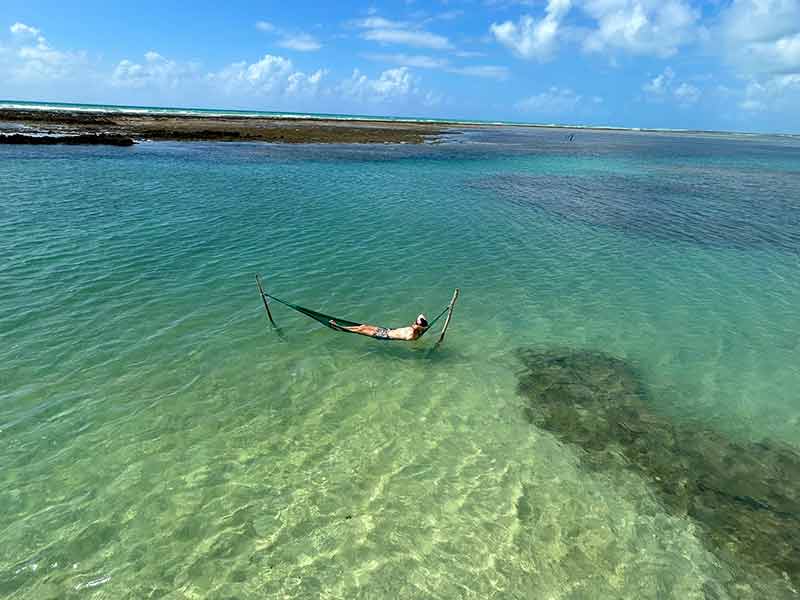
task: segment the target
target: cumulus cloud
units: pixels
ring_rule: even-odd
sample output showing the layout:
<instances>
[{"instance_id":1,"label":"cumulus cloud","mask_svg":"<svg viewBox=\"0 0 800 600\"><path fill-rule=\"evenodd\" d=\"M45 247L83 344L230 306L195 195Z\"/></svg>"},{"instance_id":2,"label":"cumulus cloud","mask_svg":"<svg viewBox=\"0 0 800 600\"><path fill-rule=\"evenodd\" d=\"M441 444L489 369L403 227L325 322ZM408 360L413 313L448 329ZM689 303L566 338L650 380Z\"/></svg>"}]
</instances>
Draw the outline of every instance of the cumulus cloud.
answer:
<instances>
[{"instance_id":1,"label":"cumulus cloud","mask_svg":"<svg viewBox=\"0 0 800 600\"><path fill-rule=\"evenodd\" d=\"M800 2L796 0L734 0L721 12L719 25L714 31L716 46L723 58L745 82L744 87L736 92L739 97L738 106L747 113L768 112L778 113L787 111L795 113L800 102Z\"/></svg>"},{"instance_id":2,"label":"cumulus cloud","mask_svg":"<svg viewBox=\"0 0 800 600\"><path fill-rule=\"evenodd\" d=\"M321 68L310 75L295 69L291 60L284 57L267 54L259 60L253 63L243 61L231 64L219 71L207 75L207 80L213 84L220 86L226 93L236 93L275 96L283 95L288 96L312 96L317 94L326 71Z\"/></svg>"},{"instance_id":3,"label":"cumulus cloud","mask_svg":"<svg viewBox=\"0 0 800 600\"><path fill-rule=\"evenodd\" d=\"M415 91L415 81L407 66L393 69L389 69L382 72L377 79L370 79L355 68L350 78L341 83L340 88L343 94L360 101L373 102L381 102L407 96Z\"/></svg>"},{"instance_id":4,"label":"cumulus cloud","mask_svg":"<svg viewBox=\"0 0 800 600\"><path fill-rule=\"evenodd\" d=\"M114 69L111 79L112 86L126 88L135 88L139 89L149 87L164 89L176 89L183 83L197 76L198 72L198 65L191 63L181 63L168 59L153 50L145 53L143 62L137 63L127 59L120 61Z\"/></svg>"},{"instance_id":5,"label":"cumulus cloud","mask_svg":"<svg viewBox=\"0 0 800 600\"><path fill-rule=\"evenodd\" d=\"M796 0L736 0L722 13L720 34L723 42L722 47L729 62L745 74L752 75L800 73L800 3Z\"/></svg>"},{"instance_id":6,"label":"cumulus cloud","mask_svg":"<svg viewBox=\"0 0 800 600\"><path fill-rule=\"evenodd\" d=\"M400 103L407 103L413 100L426 106L433 106L442 102L442 96L431 90L422 90L419 86L419 81L406 66L382 71L377 78L371 79L356 68L350 77L339 84L338 91L341 95L362 104Z\"/></svg>"},{"instance_id":7,"label":"cumulus cloud","mask_svg":"<svg viewBox=\"0 0 800 600\"><path fill-rule=\"evenodd\" d=\"M748 112L780 112L788 110L795 110L800 103L800 74L789 74L772 77L762 81L753 79L748 83L744 91L743 97L739 103L741 109Z\"/></svg>"},{"instance_id":8,"label":"cumulus cloud","mask_svg":"<svg viewBox=\"0 0 800 600\"><path fill-rule=\"evenodd\" d=\"M375 78L357 70L343 80L331 81L326 69L299 70L290 58L269 53L256 60L235 62L216 70L205 70L200 63L177 60L151 49L139 58L126 58L104 70L98 62L90 62L86 54L59 50L51 47L38 28L24 23L16 23L7 29L7 38L0 46L0 80L8 83L7 88L11 93L45 90L55 94L60 90L80 90L89 94L102 93L104 97L113 98L111 91L115 89L127 99L146 99L150 101L173 99L224 103L225 96L236 98L237 102L250 103L268 100L271 104L292 107L324 98L363 104L389 103L431 106L442 102L442 96L434 91L420 88L418 79L407 65L382 70ZM418 67L451 68L446 58L440 61L421 55L395 55L396 62L407 62ZM283 39L285 33L264 20L257 25L260 30L274 32ZM309 39L301 37L294 47L309 43ZM370 24L387 25L380 20ZM490 76L475 72L475 76Z\"/></svg>"},{"instance_id":9,"label":"cumulus cloud","mask_svg":"<svg viewBox=\"0 0 800 600\"><path fill-rule=\"evenodd\" d=\"M571 0L548 0L544 17L538 20L529 15L523 15L517 23L506 21L502 23L492 23L490 31L496 40L522 58L544 61L550 58L556 48L561 22L571 8Z\"/></svg>"},{"instance_id":10,"label":"cumulus cloud","mask_svg":"<svg viewBox=\"0 0 800 600\"><path fill-rule=\"evenodd\" d=\"M582 96L567 88L562 88L554 86L543 92L528 97L516 103L515 107L518 111L526 113L548 116L552 116L575 112L582 100ZM594 103L602 100L598 98L594 98Z\"/></svg>"},{"instance_id":11,"label":"cumulus cloud","mask_svg":"<svg viewBox=\"0 0 800 600\"><path fill-rule=\"evenodd\" d=\"M643 90L647 93L652 95L661 96L665 94L671 86L676 74L670 67L666 67L663 72L643 85Z\"/></svg>"},{"instance_id":12,"label":"cumulus cloud","mask_svg":"<svg viewBox=\"0 0 800 600\"><path fill-rule=\"evenodd\" d=\"M671 100L675 101L679 106L686 107L696 103L701 97L701 92L699 88L685 81L679 83L676 79L676 75L672 68L667 66L662 73L645 83L642 88L649 100L659 102Z\"/></svg>"},{"instance_id":13,"label":"cumulus cloud","mask_svg":"<svg viewBox=\"0 0 800 600\"><path fill-rule=\"evenodd\" d=\"M544 61L552 57L561 41L580 39L585 52L625 52L633 54L667 57L676 53L679 47L697 39L702 31L699 25L700 13L690 5L689 0L548 0L544 15L537 19L530 15L523 15L518 22L509 21L491 24L490 32L495 39L522 58ZM589 20L589 27L569 27L565 25L565 20L573 8L579 9Z\"/></svg>"},{"instance_id":14,"label":"cumulus cloud","mask_svg":"<svg viewBox=\"0 0 800 600\"><path fill-rule=\"evenodd\" d=\"M584 49L590 52L597 52L616 49L636 54L666 57L675 54L680 46L695 40L698 34L697 28L700 15L686 0L584 0L582 8L598 24L584 40Z\"/></svg>"},{"instance_id":15,"label":"cumulus cloud","mask_svg":"<svg viewBox=\"0 0 800 600\"><path fill-rule=\"evenodd\" d=\"M285 91L286 95L293 96L316 96L319 92L322 80L328 72L323 69L318 69L313 74L308 75L300 71L293 72L287 79L287 85Z\"/></svg>"},{"instance_id":16,"label":"cumulus cloud","mask_svg":"<svg viewBox=\"0 0 800 600\"><path fill-rule=\"evenodd\" d=\"M11 33L15 35L20 35L39 36L40 30L34 27L19 22L15 22L10 28Z\"/></svg>"},{"instance_id":17,"label":"cumulus cloud","mask_svg":"<svg viewBox=\"0 0 800 600\"><path fill-rule=\"evenodd\" d=\"M204 72L195 64L184 64L164 57L153 50L146 54L143 61L122 60L114 71L112 82L116 87L139 88L155 88L169 90L187 88L211 98L226 96L255 99L267 99L272 103L291 106L298 101L336 97L365 104L400 102L412 99L422 105L432 105L440 102L440 96L430 91L424 91L419 88L417 79L409 68L404 66L385 70L373 79L356 69L351 76L337 82L328 82L328 71L321 68L310 72L300 71L289 57L267 54L255 61L239 61L212 72Z\"/></svg>"},{"instance_id":18,"label":"cumulus cloud","mask_svg":"<svg viewBox=\"0 0 800 600\"><path fill-rule=\"evenodd\" d=\"M795 0L735 0L723 11L721 21L725 34L732 40L744 42L770 42L794 35L800 30L800 4Z\"/></svg>"},{"instance_id":19,"label":"cumulus cloud","mask_svg":"<svg viewBox=\"0 0 800 600\"><path fill-rule=\"evenodd\" d=\"M19 82L37 83L63 79L73 76L86 67L88 60L85 52L76 52L57 50L51 46L38 28L18 22L12 25L9 29L12 35L12 45L3 52L9 79Z\"/></svg>"},{"instance_id":20,"label":"cumulus cloud","mask_svg":"<svg viewBox=\"0 0 800 600\"><path fill-rule=\"evenodd\" d=\"M674 89L673 94L680 105L692 105L700 99L701 93L699 89L695 86L685 82L684 82Z\"/></svg>"}]
</instances>

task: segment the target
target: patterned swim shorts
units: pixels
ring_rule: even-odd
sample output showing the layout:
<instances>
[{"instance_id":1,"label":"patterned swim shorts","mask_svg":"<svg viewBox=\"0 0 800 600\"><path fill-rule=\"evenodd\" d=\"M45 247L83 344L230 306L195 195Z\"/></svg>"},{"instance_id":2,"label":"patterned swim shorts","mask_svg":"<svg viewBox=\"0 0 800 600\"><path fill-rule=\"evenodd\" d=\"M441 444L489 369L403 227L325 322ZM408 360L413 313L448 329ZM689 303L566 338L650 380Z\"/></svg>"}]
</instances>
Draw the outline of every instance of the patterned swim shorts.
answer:
<instances>
[{"instance_id":1,"label":"patterned swim shorts","mask_svg":"<svg viewBox=\"0 0 800 600\"><path fill-rule=\"evenodd\" d=\"M389 334L389 329L382 327L377 327L373 337L379 339L388 340L390 339Z\"/></svg>"}]
</instances>

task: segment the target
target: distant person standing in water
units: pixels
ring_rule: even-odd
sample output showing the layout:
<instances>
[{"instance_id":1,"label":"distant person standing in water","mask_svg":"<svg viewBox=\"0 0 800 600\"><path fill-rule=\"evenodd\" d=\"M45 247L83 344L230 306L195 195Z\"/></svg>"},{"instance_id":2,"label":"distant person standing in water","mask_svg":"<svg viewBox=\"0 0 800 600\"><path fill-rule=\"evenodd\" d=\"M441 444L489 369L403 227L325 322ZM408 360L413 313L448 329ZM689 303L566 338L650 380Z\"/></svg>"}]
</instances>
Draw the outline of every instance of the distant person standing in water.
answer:
<instances>
[{"instance_id":1,"label":"distant person standing in water","mask_svg":"<svg viewBox=\"0 0 800 600\"><path fill-rule=\"evenodd\" d=\"M425 314L420 314L417 318L414 323L407 327L395 328L394 329L365 324L347 327L338 325L335 320L331 319L329 323L331 327L339 331L349 332L384 340L389 340L412 341L417 339L427 331L429 324Z\"/></svg>"}]
</instances>

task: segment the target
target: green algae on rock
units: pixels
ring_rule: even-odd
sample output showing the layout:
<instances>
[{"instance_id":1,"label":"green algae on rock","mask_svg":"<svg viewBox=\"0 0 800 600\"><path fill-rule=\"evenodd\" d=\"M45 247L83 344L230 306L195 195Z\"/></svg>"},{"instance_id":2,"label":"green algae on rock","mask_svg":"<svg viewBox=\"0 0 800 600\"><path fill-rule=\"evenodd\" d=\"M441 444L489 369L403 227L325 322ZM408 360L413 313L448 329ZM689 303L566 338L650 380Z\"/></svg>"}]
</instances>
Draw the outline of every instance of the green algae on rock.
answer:
<instances>
[{"instance_id":1,"label":"green algae on rock","mask_svg":"<svg viewBox=\"0 0 800 600\"><path fill-rule=\"evenodd\" d=\"M730 440L716 432L687 423L674 422L648 407L646 390L635 369L621 359L598 352L575 350L553 350L521 349L517 353L524 366L519 375L518 390L529 401L525 412L532 423L556 434L562 441L577 445L586 451L583 460L592 469L630 468L650 480L666 508L675 514L687 515L702 525L703 531L720 558L742 559L758 568L767 568L800 586L800 455L792 448L772 442L747 443Z\"/></svg>"}]
</instances>

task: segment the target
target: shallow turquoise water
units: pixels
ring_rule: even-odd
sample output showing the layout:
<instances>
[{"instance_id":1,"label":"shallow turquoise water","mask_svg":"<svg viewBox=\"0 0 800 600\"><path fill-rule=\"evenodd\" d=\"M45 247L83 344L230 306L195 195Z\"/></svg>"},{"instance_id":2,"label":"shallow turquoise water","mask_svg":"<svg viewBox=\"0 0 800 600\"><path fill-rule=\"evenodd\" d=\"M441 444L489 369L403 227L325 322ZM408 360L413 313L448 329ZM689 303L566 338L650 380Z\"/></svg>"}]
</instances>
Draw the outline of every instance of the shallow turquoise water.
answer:
<instances>
[{"instance_id":1,"label":"shallow turquoise water","mask_svg":"<svg viewBox=\"0 0 800 600\"><path fill-rule=\"evenodd\" d=\"M142 144L129 149L0 147L0 596L14 598L117 597L541 598L792 597L781 576L761 573L744 588L731 583L741 568L702 544L694 522L665 512L646 481L630 473L592 473L580 467L580 451L527 423L516 387L518 346L601 349L638 367L659 413L704 424L739 440L779 440L800 448L800 315L800 147L792 140L583 132L571 145L555 130L499 130L459 135L438 146L284 146L242 144ZM445 346L429 355L432 338L417 345L385 344L332 332L277 305L273 311L287 338L281 339L267 326L252 276L264 274L269 292L342 317L388 325L403 325L422 310L435 315L458 285L463 293ZM538 518L521 522L516 511L523 489Z\"/></svg>"}]
</instances>

